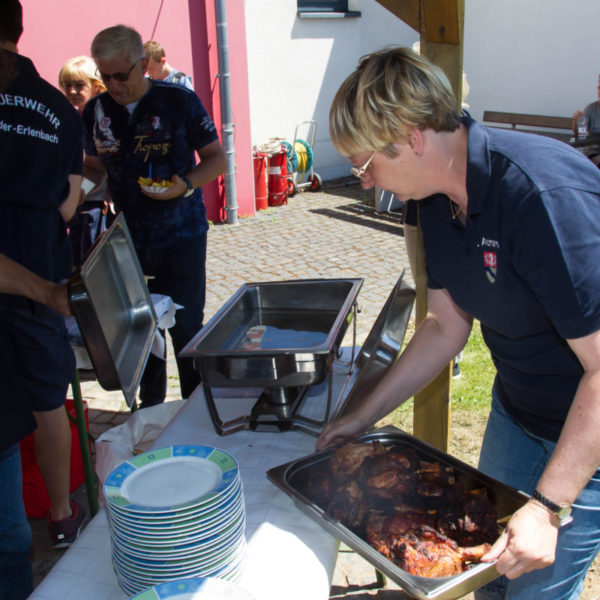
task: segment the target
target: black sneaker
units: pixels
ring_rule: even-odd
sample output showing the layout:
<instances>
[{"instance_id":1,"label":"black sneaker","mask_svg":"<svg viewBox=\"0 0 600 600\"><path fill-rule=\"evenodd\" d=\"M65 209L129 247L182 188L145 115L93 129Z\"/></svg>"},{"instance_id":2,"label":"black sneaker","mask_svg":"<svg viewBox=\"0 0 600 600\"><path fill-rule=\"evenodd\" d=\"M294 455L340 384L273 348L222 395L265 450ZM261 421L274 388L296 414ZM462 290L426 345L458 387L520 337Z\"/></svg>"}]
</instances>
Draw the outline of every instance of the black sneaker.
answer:
<instances>
[{"instance_id":1,"label":"black sneaker","mask_svg":"<svg viewBox=\"0 0 600 600\"><path fill-rule=\"evenodd\" d=\"M79 534L82 527L86 520L86 515L82 507L75 500L70 500L70 504L72 511L71 516L62 519L58 521L52 521L47 515L47 526L51 538L53 549L60 549L68 547L75 541Z\"/></svg>"}]
</instances>

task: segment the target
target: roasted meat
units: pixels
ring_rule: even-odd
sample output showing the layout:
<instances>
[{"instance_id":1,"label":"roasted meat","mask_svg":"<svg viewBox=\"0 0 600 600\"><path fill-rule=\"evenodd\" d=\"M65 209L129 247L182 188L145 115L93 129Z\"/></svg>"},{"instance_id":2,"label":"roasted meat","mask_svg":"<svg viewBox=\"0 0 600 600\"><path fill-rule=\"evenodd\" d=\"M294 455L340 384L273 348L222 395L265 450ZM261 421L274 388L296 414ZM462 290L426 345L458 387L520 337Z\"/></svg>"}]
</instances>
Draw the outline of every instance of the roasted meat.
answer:
<instances>
[{"instance_id":1,"label":"roasted meat","mask_svg":"<svg viewBox=\"0 0 600 600\"><path fill-rule=\"evenodd\" d=\"M491 545L486 543L476 547L467 548L458 546L457 542L427 526L423 526L402 536L395 537L389 548L389 556L394 563L411 574L424 577L444 577L459 574L471 563L479 561L484 554L490 549Z\"/></svg>"},{"instance_id":2,"label":"roasted meat","mask_svg":"<svg viewBox=\"0 0 600 600\"><path fill-rule=\"evenodd\" d=\"M374 456L387 454L387 449L381 444L377 442L369 444L363 444L351 443L343 445L335 452L330 461L330 471L334 481L340 484L344 484L355 477L365 458Z\"/></svg>"},{"instance_id":3,"label":"roasted meat","mask_svg":"<svg viewBox=\"0 0 600 600\"><path fill-rule=\"evenodd\" d=\"M364 539L374 548L401 568L414 575L426 577L442 577L458 574L475 562L488 551L498 534L496 509L483 490L465 490L457 479L453 468L435 461L421 460L411 448L396 445L387 447L378 442L370 443L348 443L336 450L328 461L321 463L307 484L307 495L333 517Z\"/></svg>"}]
</instances>

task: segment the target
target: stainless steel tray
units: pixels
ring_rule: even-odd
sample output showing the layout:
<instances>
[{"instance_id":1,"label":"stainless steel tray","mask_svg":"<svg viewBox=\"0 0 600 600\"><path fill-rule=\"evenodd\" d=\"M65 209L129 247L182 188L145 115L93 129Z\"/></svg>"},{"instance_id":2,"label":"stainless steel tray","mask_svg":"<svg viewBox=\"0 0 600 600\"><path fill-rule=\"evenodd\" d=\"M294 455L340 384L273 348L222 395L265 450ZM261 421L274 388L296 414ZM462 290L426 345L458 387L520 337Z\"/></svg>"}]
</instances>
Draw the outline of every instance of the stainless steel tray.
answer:
<instances>
[{"instance_id":1,"label":"stainless steel tray","mask_svg":"<svg viewBox=\"0 0 600 600\"><path fill-rule=\"evenodd\" d=\"M268 478L292 498L300 510L312 518L334 537L344 542L413 597L422 600L456 600L499 576L494 563L478 564L458 575L440 578L427 578L412 575L397 566L378 552L365 541L330 515L306 495L306 484L311 473L320 464L330 458L334 450L330 448L271 469L267 473ZM407 445L426 460L434 460L454 468L458 480L467 489L485 488L501 519L512 514L528 500L528 496L482 473L478 470L394 427L388 426L368 433L359 437L358 441L370 442L377 441L385 445L396 444Z\"/></svg>"},{"instance_id":2,"label":"stainless steel tray","mask_svg":"<svg viewBox=\"0 0 600 600\"><path fill-rule=\"evenodd\" d=\"M122 390L128 405L132 406L149 353L157 325L157 319L144 277L124 218L121 213L116 219L86 260L78 273L74 274L69 281L69 295L71 308L77 322L97 378L103 388L109 390Z\"/></svg>"},{"instance_id":3,"label":"stainless steel tray","mask_svg":"<svg viewBox=\"0 0 600 600\"><path fill-rule=\"evenodd\" d=\"M214 387L260 387L277 388L309 386L322 382L328 374L332 352L340 346L352 317L351 312L364 279L314 279L244 284L185 347L179 355L193 358L205 384ZM248 337L260 329L265 332L262 341L254 345L247 343ZM267 345L263 342L270 333L271 341Z\"/></svg>"}]
</instances>

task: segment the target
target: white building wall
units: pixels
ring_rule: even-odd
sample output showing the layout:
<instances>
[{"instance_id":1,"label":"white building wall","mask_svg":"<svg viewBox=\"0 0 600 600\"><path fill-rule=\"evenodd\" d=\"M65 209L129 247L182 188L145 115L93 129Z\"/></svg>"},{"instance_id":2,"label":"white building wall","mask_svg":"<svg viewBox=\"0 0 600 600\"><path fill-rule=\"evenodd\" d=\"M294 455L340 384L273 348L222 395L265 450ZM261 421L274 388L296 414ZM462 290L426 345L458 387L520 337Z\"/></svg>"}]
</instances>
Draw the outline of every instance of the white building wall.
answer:
<instances>
[{"instance_id":1,"label":"white building wall","mask_svg":"<svg viewBox=\"0 0 600 600\"><path fill-rule=\"evenodd\" d=\"M574 111L597 99L597 84L600 71L600 2L595 0L466 0L465 17L464 64L471 90L468 99L474 118L481 119L484 110L493 110L561 116L571 116Z\"/></svg>"},{"instance_id":2,"label":"white building wall","mask_svg":"<svg viewBox=\"0 0 600 600\"><path fill-rule=\"evenodd\" d=\"M316 138L313 146L315 171L325 180L348 174L349 163L335 151L328 137L328 112L333 97L342 80L355 68L360 57L376 49L392 44L411 46L420 36L374 0L350 0L350 7L361 11L362 17L350 19L299 19L296 14L297 0L245 0L252 141L258 147L274 137L280 137L292 142L299 123L313 120L317 122ZM466 0L465 16L464 65L471 90L467 100L474 118L481 119L484 110L493 110L567 116L595 99L600 58L600 0ZM308 126L298 127L298 137L308 139Z\"/></svg>"}]
</instances>

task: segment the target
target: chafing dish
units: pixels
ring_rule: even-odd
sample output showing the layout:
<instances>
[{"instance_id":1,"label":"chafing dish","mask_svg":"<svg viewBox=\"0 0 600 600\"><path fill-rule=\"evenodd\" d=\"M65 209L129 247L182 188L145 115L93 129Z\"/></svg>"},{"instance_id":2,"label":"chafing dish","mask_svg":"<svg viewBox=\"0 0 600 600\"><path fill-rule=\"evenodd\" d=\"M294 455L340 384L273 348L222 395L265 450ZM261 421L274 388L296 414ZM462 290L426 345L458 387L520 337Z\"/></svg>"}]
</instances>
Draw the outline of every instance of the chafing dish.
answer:
<instances>
[{"instance_id":1,"label":"chafing dish","mask_svg":"<svg viewBox=\"0 0 600 600\"><path fill-rule=\"evenodd\" d=\"M237 430L265 426L281 430L308 425L311 430L325 423L301 418L297 410L308 387L321 383L330 375L334 354L338 351L349 325L356 313L356 298L363 283L363 279L312 279L251 283L244 284L183 349L179 356L192 357L199 372L215 428L221 434L230 433ZM222 388L251 387L265 388L251 414L228 422L221 421L210 387ZM329 398L325 422L329 418Z\"/></svg>"}]
</instances>

